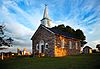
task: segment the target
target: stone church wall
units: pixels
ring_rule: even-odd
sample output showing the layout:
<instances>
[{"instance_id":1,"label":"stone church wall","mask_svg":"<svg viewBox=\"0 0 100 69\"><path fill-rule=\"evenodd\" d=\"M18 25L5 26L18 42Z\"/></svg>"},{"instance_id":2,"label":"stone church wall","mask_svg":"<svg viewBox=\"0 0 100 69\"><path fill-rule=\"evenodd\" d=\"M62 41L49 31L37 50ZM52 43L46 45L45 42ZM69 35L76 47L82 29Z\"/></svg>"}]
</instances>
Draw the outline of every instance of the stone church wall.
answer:
<instances>
[{"instance_id":1,"label":"stone church wall","mask_svg":"<svg viewBox=\"0 0 100 69\"><path fill-rule=\"evenodd\" d=\"M54 45L55 35L50 32L42 27L40 27L36 32L34 35L33 39L32 40L33 51L34 55L36 51L37 53L39 52L37 51L36 50L36 44L40 44L39 43L42 39L44 42L44 46L47 42L48 44L48 49L44 49L44 52L45 56L49 56L53 57L54 55Z\"/></svg>"}]
</instances>

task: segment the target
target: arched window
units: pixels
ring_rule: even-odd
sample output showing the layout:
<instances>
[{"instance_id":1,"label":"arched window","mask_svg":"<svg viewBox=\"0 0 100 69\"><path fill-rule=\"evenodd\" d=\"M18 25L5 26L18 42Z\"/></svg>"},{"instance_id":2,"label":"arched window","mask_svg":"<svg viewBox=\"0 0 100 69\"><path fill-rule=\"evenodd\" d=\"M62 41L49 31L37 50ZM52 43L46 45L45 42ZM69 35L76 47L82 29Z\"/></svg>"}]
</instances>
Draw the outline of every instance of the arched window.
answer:
<instances>
[{"instance_id":1,"label":"arched window","mask_svg":"<svg viewBox=\"0 0 100 69\"><path fill-rule=\"evenodd\" d=\"M44 41L42 39L39 43L39 53L43 53L44 51L44 46L45 48L44 44Z\"/></svg>"},{"instance_id":2,"label":"arched window","mask_svg":"<svg viewBox=\"0 0 100 69\"><path fill-rule=\"evenodd\" d=\"M44 45L44 41L42 39L40 42L41 45Z\"/></svg>"},{"instance_id":3,"label":"arched window","mask_svg":"<svg viewBox=\"0 0 100 69\"><path fill-rule=\"evenodd\" d=\"M76 42L75 47L76 45L76 49L78 49L78 42Z\"/></svg>"},{"instance_id":4,"label":"arched window","mask_svg":"<svg viewBox=\"0 0 100 69\"><path fill-rule=\"evenodd\" d=\"M72 41L69 41L69 49L72 49Z\"/></svg>"},{"instance_id":5,"label":"arched window","mask_svg":"<svg viewBox=\"0 0 100 69\"><path fill-rule=\"evenodd\" d=\"M48 49L48 43L45 44L45 49Z\"/></svg>"},{"instance_id":6,"label":"arched window","mask_svg":"<svg viewBox=\"0 0 100 69\"><path fill-rule=\"evenodd\" d=\"M36 50L39 50L39 46L40 45L36 44Z\"/></svg>"},{"instance_id":7,"label":"arched window","mask_svg":"<svg viewBox=\"0 0 100 69\"><path fill-rule=\"evenodd\" d=\"M64 48L64 39L62 39L61 42L61 47Z\"/></svg>"}]
</instances>

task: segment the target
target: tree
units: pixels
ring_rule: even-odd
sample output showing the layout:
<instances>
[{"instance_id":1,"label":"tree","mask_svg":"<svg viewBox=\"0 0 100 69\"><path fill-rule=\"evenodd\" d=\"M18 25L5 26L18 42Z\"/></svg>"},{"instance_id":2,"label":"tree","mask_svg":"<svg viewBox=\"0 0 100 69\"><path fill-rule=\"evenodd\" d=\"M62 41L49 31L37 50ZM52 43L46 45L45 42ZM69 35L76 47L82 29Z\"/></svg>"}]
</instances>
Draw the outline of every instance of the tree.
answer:
<instances>
[{"instance_id":1,"label":"tree","mask_svg":"<svg viewBox=\"0 0 100 69\"><path fill-rule=\"evenodd\" d=\"M53 28L61 30L62 32L66 32L72 34L74 38L80 39L81 40L85 42L84 40L86 39L86 38L82 30L78 29L76 31L72 28L70 26L66 26L65 28L64 24L59 25L54 27Z\"/></svg>"},{"instance_id":2,"label":"tree","mask_svg":"<svg viewBox=\"0 0 100 69\"><path fill-rule=\"evenodd\" d=\"M64 24L59 25L52 28L56 29L59 29L60 31L68 33L72 35L74 39L75 38L81 40L81 47L82 47L88 42L84 41L87 39L86 38L82 30L78 29L76 31L72 28L70 26L66 26L65 28Z\"/></svg>"},{"instance_id":3,"label":"tree","mask_svg":"<svg viewBox=\"0 0 100 69\"><path fill-rule=\"evenodd\" d=\"M93 48L92 53L97 53L96 49L94 49Z\"/></svg>"},{"instance_id":4,"label":"tree","mask_svg":"<svg viewBox=\"0 0 100 69\"><path fill-rule=\"evenodd\" d=\"M60 26L59 24L57 28L60 30L65 32L65 28L64 24L61 24Z\"/></svg>"},{"instance_id":5,"label":"tree","mask_svg":"<svg viewBox=\"0 0 100 69\"><path fill-rule=\"evenodd\" d=\"M84 40L79 41L81 42L81 47L83 47L87 42Z\"/></svg>"},{"instance_id":6,"label":"tree","mask_svg":"<svg viewBox=\"0 0 100 69\"><path fill-rule=\"evenodd\" d=\"M58 25L59 30L60 29L65 28L64 24L60 24L62 25Z\"/></svg>"},{"instance_id":7,"label":"tree","mask_svg":"<svg viewBox=\"0 0 100 69\"><path fill-rule=\"evenodd\" d=\"M96 47L96 49L97 47L100 53L100 44L97 44Z\"/></svg>"},{"instance_id":8,"label":"tree","mask_svg":"<svg viewBox=\"0 0 100 69\"><path fill-rule=\"evenodd\" d=\"M7 38L4 32L4 30L5 26L1 25L0 26L0 46L6 46L11 47L12 46L12 42L14 40L10 37Z\"/></svg>"},{"instance_id":9,"label":"tree","mask_svg":"<svg viewBox=\"0 0 100 69\"><path fill-rule=\"evenodd\" d=\"M77 29L75 33L76 35L77 40L78 39L85 40L86 38L84 35L83 31L79 29Z\"/></svg>"},{"instance_id":10,"label":"tree","mask_svg":"<svg viewBox=\"0 0 100 69\"><path fill-rule=\"evenodd\" d=\"M75 30L69 26L66 26L66 32L70 33L74 35L75 34Z\"/></svg>"}]
</instances>

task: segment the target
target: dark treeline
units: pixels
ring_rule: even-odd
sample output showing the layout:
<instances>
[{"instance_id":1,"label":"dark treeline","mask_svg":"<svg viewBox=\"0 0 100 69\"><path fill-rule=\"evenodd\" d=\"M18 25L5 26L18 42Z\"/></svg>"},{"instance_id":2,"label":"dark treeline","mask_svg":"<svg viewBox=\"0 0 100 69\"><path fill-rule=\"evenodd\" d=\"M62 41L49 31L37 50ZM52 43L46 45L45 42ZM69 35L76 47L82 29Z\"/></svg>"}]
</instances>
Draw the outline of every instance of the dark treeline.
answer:
<instances>
[{"instance_id":1,"label":"dark treeline","mask_svg":"<svg viewBox=\"0 0 100 69\"><path fill-rule=\"evenodd\" d=\"M72 27L68 26L64 26L64 24L60 24L62 25L59 25L52 28L58 29L63 32L69 33L69 34L73 35L74 38L81 40L81 42L82 46L88 42L84 41L86 40L86 36L84 34L82 30L78 29L74 30Z\"/></svg>"},{"instance_id":2,"label":"dark treeline","mask_svg":"<svg viewBox=\"0 0 100 69\"><path fill-rule=\"evenodd\" d=\"M7 34L6 36L4 30L5 26L1 25L0 26L0 47L3 46L8 46L8 47L12 46L12 42L14 40L10 37L7 37Z\"/></svg>"}]
</instances>

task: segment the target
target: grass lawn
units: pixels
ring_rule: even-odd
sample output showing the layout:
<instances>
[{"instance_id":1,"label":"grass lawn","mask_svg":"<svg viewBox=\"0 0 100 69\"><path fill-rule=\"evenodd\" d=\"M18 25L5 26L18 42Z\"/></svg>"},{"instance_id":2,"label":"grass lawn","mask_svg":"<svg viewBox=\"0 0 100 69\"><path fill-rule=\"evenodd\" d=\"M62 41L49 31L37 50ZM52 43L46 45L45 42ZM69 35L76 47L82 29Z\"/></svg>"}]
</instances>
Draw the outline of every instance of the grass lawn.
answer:
<instances>
[{"instance_id":1,"label":"grass lawn","mask_svg":"<svg viewBox=\"0 0 100 69\"><path fill-rule=\"evenodd\" d=\"M49 57L39 58L25 57L19 57L3 60L5 61L0 60L0 69L100 69L100 54L93 54L89 55L83 55L73 56L69 56L61 58L47 58Z\"/></svg>"}]
</instances>

